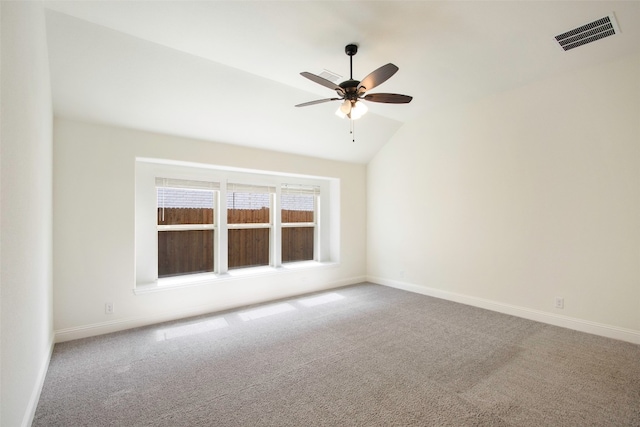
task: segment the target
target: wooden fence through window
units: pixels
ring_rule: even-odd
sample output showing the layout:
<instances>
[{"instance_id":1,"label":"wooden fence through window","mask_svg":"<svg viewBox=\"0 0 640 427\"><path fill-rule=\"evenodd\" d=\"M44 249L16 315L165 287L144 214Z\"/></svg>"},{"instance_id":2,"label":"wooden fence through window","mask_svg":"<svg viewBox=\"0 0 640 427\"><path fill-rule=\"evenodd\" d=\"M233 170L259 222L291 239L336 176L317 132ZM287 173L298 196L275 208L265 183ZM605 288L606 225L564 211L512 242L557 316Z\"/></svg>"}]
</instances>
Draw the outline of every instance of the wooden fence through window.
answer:
<instances>
[{"instance_id":1,"label":"wooden fence through window","mask_svg":"<svg viewBox=\"0 0 640 427\"><path fill-rule=\"evenodd\" d=\"M158 277L213 271L214 247L214 230L190 230L188 231L164 231L158 233ZM228 234L228 269L269 264L269 229L229 229ZM282 227L282 261L287 262L307 260L313 260L314 236L314 227ZM198 208L158 208L158 225L195 224L211 224L214 216L214 209ZM269 208L256 209L258 210L238 209L227 210L227 224L269 223ZM313 211L282 210L282 223L313 222Z\"/></svg>"}]
</instances>

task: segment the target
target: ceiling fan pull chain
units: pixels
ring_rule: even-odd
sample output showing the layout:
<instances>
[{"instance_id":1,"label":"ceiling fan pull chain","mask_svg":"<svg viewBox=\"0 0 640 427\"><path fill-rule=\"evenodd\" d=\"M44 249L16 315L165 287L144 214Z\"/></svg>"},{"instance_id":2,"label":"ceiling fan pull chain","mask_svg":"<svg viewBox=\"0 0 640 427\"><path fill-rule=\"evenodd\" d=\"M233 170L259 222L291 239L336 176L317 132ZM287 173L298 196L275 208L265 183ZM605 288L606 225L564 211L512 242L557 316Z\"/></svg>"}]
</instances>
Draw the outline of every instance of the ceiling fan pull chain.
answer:
<instances>
[{"instance_id":1,"label":"ceiling fan pull chain","mask_svg":"<svg viewBox=\"0 0 640 427\"><path fill-rule=\"evenodd\" d=\"M350 124L350 133L352 136L352 142L355 143L355 127L354 120L352 119L349 120Z\"/></svg>"}]
</instances>

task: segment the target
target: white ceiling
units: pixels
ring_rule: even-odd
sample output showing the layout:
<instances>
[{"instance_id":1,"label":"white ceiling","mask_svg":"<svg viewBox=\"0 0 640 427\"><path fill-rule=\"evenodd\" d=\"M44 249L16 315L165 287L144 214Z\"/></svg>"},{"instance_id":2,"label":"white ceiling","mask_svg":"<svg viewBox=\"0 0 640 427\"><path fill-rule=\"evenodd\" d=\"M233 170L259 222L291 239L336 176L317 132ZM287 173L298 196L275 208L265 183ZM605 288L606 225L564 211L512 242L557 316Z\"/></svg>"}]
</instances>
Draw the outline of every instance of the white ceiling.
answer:
<instances>
[{"instance_id":1,"label":"white ceiling","mask_svg":"<svg viewBox=\"0 0 640 427\"><path fill-rule=\"evenodd\" d=\"M59 116L181 136L366 164L403 123L437 109L468 102L544 78L610 60L640 51L640 1L336 1L73 1L69 2L47 1L46 6L54 111ZM399 73L369 93L388 92L412 95L415 99L408 105L369 104L369 113L355 123L355 144L350 138L348 121L334 116L338 101L295 109L294 104L335 96L334 92L298 75L302 70L318 74L325 69L349 78L349 61L343 47L351 42L360 45L354 60L354 79L359 79L390 61L400 67ZM553 36L605 16L614 11L622 33L564 53L555 43Z\"/></svg>"}]
</instances>

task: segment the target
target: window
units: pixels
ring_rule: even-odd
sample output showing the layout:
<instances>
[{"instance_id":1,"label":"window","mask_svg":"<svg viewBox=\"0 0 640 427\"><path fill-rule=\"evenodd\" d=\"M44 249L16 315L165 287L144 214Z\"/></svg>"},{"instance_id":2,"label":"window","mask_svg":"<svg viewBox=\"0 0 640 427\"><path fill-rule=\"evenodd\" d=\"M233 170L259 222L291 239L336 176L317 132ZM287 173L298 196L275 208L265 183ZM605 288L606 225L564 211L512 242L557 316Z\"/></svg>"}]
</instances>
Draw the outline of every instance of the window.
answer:
<instances>
[{"instance_id":1,"label":"window","mask_svg":"<svg viewBox=\"0 0 640 427\"><path fill-rule=\"evenodd\" d=\"M215 230L214 209L218 185L209 182L180 180L163 178L156 178L157 195L158 265L158 278L178 275L209 272L214 272L214 236Z\"/></svg>"},{"instance_id":2,"label":"window","mask_svg":"<svg viewBox=\"0 0 640 427\"><path fill-rule=\"evenodd\" d=\"M228 269L246 267L270 265L272 260L270 256L272 224L271 211L272 200L275 193L275 188L266 186L252 186L237 184L227 184L227 217L228 239Z\"/></svg>"},{"instance_id":3,"label":"window","mask_svg":"<svg viewBox=\"0 0 640 427\"><path fill-rule=\"evenodd\" d=\"M292 185L287 184L282 187L281 194L281 218L282 263L310 260L315 260L316 225L319 187Z\"/></svg>"},{"instance_id":4,"label":"window","mask_svg":"<svg viewBox=\"0 0 640 427\"><path fill-rule=\"evenodd\" d=\"M211 167L151 159L138 159L136 163L136 207L135 211L136 253L136 287L144 288L169 284L207 283L234 275L241 270L257 267L263 268L249 271L277 273L293 262L299 267L321 263L336 263L339 251L339 183L337 179L303 176Z\"/></svg>"}]
</instances>

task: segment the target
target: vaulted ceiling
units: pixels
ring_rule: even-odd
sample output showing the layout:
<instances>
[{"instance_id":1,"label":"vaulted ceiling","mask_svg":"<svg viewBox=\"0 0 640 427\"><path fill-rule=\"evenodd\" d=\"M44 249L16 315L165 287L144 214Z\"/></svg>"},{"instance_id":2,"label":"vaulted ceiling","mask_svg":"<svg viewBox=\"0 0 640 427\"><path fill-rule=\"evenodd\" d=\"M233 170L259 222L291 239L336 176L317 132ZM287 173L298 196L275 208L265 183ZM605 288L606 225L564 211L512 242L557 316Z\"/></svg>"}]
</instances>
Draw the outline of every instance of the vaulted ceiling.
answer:
<instances>
[{"instance_id":1,"label":"vaulted ceiling","mask_svg":"<svg viewBox=\"0 0 640 427\"><path fill-rule=\"evenodd\" d=\"M640 1L301 1L49 1L45 3L54 110L56 116L213 141L366 164L405 122L442 108L470 102L561 73L566 73L640 51ZM354 58L354 78L359 79L390 61L400 68L399 72L372 92L392 92L415 96L411 104L397 105L368 103L369 113L355 123L355 143L349 133L349 122L334 115L338 101L295 109L295 104L336 95L333 91L301 77L302 70L317 74L326 70L342 76L342 80L349 78L349 60L343 49L349 43L359 44L359 52ZM621 33L566 52L553 40L556 35L615 12Z\"/></svg>"}]
</instances>

